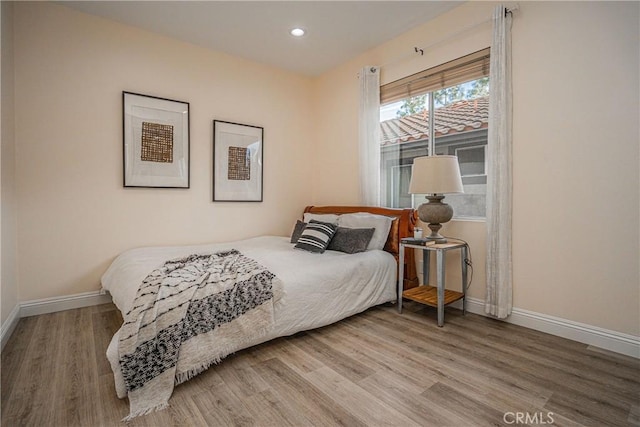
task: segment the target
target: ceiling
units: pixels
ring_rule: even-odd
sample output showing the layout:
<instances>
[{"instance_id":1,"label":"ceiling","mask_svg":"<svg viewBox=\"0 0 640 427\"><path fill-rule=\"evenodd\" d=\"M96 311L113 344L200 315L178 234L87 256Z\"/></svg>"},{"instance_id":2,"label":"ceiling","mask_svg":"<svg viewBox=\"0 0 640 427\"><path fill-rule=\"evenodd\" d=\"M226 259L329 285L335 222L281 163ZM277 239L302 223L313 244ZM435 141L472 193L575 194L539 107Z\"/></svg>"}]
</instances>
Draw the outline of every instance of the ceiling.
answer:
<instances>
[{"instance_id":1,"label":"ceiling","mask_svg":"<svg viewBox=\"0 0 640 427\"><path fill-rule=\"evenodd\" d=\"M457 1L59 1L59 3L74 9L158 33L208 48L307 75L316 76L354 57L452 9L462 3ZM294 26L303 28L308 32L303 37L295 38L288 33Z\"/></svg>"}]
</instances>

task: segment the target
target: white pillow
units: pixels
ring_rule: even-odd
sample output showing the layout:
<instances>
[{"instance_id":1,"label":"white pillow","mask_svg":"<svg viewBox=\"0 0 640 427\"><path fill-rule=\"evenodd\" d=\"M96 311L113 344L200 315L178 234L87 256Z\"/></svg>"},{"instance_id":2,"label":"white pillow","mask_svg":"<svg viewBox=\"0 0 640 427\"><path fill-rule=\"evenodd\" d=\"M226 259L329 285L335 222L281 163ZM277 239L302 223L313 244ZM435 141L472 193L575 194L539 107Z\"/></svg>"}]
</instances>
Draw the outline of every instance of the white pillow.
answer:
<instances>
[{"instance_id":1,"label":"white pillow","mask_svg":"<svg viewBox=\"0 0 640 427\"><path fill-rule=\"evenodd\" d=\"M303 216L304 223L308 223L312 220L328 223L332 224L337 225L339 215L333 214L317 214L306 212Z\"/></svg>"},{"instance_id":2,"label":"white pillow","mask_svg":"<svg viewBox=\"0 0 640 427\"><path fill-rule=\"evenodd\" d=\"M392 224L393 218L385 216L366 213L354 213L352 214L345 214L338 217L338 226L348 228L375 228L373 236L366 250L383 250Z\"/></svg>"}]
</instances>

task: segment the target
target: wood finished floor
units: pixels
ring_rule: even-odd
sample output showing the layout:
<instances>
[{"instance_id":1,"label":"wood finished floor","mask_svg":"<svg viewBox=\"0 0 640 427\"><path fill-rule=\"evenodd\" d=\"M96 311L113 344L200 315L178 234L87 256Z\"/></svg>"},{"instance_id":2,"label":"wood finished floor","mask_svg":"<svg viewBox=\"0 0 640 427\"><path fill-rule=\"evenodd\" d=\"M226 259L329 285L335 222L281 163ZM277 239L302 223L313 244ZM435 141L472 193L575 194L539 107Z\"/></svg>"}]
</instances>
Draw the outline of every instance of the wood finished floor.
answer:
<instances>
[{"instance_id":1,"label":"wood finished floor","mask_svg":"<svg viewBox=\"0 0 640 427\"><path fill-rule=\"evenodd\" d=\"M235 354L174 390L170 409L134 419L130 426L332 426L446 426L515 425L515 413L529 413L529 424L551 424L550 411L554 426L611 426L640 425L640 361L513 325L470 314L463 316L457 310L448 310L444 328L435 326L435 310L409 302L400 316L391 305L374 308L333 325L273 341ZM128 401L116 398L111 371L105 356L106 346L122 320L112 304L97 306L21 319L1 356L1 426L79 426L124 425L120 420L128 414Z\"/></svg>"}]
</instances>

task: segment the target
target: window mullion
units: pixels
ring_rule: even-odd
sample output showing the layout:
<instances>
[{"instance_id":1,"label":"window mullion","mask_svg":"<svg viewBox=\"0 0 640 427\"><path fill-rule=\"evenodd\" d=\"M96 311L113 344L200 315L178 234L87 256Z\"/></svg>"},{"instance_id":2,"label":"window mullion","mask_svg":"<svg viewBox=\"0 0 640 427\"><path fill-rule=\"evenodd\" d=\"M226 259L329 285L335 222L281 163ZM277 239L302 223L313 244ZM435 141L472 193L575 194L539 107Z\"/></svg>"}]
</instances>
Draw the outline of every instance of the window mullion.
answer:
<instances>
[{"instance_id":1,"label":"window mullion","mask_svg":"<svg viewBox=\"0 0 640 427\"><path fill-rule=\"evenodd\" d=\"M435 155L435 111L434 92L432 91L428 93L429 106L428 107L428 131L429 129L428 138L429 143L428 146L428 155Z\"/></svg>"}]
</instances>

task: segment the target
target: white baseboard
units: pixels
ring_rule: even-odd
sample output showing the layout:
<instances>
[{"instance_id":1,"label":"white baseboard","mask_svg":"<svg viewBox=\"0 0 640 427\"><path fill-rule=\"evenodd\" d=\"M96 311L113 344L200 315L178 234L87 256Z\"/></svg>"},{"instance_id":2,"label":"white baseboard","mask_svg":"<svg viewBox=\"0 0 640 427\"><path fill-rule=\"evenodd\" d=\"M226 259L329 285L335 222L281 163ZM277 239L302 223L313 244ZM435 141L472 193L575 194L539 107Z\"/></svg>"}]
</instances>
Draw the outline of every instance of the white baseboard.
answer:
<instances>
[{"instance_id":1,"label":"white baseboard","mask_svg":"<svg viewBox=\"0 0 640 427\"><path fill-rule=\"evenodd\" d=\"M68 310L112 302L111 296L107 292L101 291L94 291L79 294L28 301L17 304L0 328L0 349L3 349L6 343L13 332L20 318Z\"/></svg>"},{"instance_id":2,"label":"white baseboard","mask_svg":"<svg viewBox=\"0 0 640 427\"><path fill-rule=\"evenodd\" d=\"M503 321L591 345L640 359L640 337L630 335L564 319L520 309L514 308L511 315ZM3 348L16 327L19 318L108 303L112 301L111 297L107 292L95 291L80 294L29 301L17 305L12 311L0 329L0 341ZM468 297L467 302L467 310L472 313L487 316L484 310L484 300Z\"/></svg>"},{"instance_id":3,"label":"white baseboard","mask_svg":"<svg viewBox=\"0 0 640 427\"><path fill-rule=\"evenodd\" d=\"M112 302L111 296L107 293L102 291L94 291L66 296L27 301L20 304L20 317L26 317L85 307Z\"/></svg>"},{"instance_id":4,"label":"white baseboard","mask_svg":"<svg viewBox=\"0 0 640 427\"><path fill-rule=\"evenodd\" d=\"M556 317L516 308L513 308L512 313L505 321L514 324L594 346L640 359L640 337L634 336ZM484 300L468 297L467 302L467 310L472 313L489 317L485 312L485 305Z\"/></svg>"},{"instance_id":5,"label":"white baseboard","mask_svg":"<svg viewBox=\"0 0 640 427\"><path fill-rule=\"evenodd\" d=\"M0 351L3 349L7 341L14 331L17 325L19 319L20 309L20 305L16 304L5 321L0 328Z\"/></svg>"}]
</instances>

